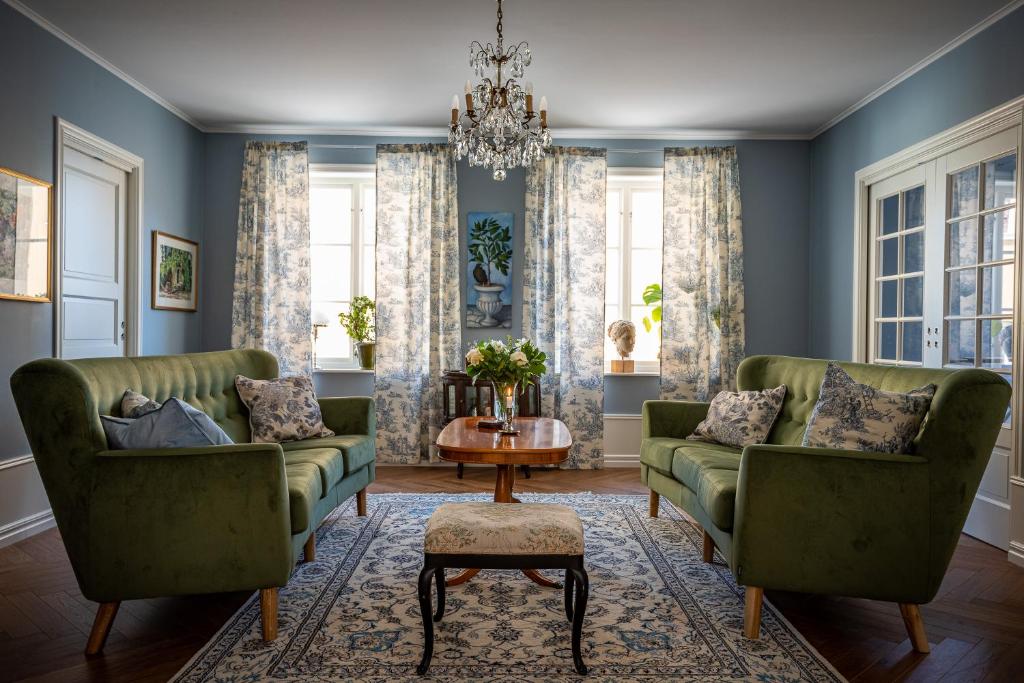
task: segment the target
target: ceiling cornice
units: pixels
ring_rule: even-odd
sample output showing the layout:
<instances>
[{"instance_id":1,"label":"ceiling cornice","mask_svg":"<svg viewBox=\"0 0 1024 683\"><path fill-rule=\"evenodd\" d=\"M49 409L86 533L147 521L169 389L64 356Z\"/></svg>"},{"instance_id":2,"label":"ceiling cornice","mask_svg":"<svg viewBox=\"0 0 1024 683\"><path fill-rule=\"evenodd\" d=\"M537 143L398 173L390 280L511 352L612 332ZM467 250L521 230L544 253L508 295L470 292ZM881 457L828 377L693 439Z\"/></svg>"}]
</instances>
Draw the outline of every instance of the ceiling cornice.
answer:
<instances>
[{"instance_id":1,"label":"ceiling cornice","mask_svg":"<svg viewBox=\"0 0 1024 683\"><path fill-rule=\"evenodd\" d=\"M195 128L204 131L203 125L198 121L144 85L68 34L48 20L17 0L2 0L8 5L26 17L124 82L142 94Z\"/></svg>"},{"instance_id":2,"label":"ceiling cornice","mask_svg":"<svg viewBox=\"0 0 1024 683\"><path fill-rule=\"evenodd\" d=\"M810 138L814 139L854 113L944 56L1024 5L1024 0L1015 0L958 36L948 43L863 98L828 121L810 134Z\"/></svg>"},{"instance_id":3,"label":"ceiling cornice","mask_svg":"<svg viewBox=\"0 0 1024 683\"><path fill-rule=\"evenodd\" d=\"M702 140L810 140L810 135L806 133L772 133L748 130L718 129L677 129L657 130L586 128L566 128L552 127L552 134L557 139ZM235 125L218 125L207 128L204 132L218 134L289 135L385 137L447 138L449 130L445 127L357 127L337 128L318 126L289 126L250 124Z\"/></svg>"}]
</instances>

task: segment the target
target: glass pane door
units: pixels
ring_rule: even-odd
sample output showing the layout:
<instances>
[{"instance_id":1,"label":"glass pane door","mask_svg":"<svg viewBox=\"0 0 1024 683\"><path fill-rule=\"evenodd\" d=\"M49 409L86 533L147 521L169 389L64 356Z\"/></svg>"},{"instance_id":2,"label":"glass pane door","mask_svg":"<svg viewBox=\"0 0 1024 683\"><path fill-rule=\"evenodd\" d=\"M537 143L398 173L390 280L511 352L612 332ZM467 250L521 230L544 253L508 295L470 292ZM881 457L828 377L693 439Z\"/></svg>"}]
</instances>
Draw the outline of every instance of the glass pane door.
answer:
<instances>
[{"instance_id":1,"label":"glass pane door","mask_svg":"<svg viewBox=\"0 0 1024 683\"><path fill-rule=\"evenodd\" d=\"M1015 282L1017 167L1017 154L1015 148L947 171L948 205L946 220L947 243L945 333L946 365L950 367L982 367L1000 373L1010 382L1013 368L1013 320L1015 308ZM964 153L972 151L973 146L957 153L954 161L963 161ZM1006 411L1006 425L1010 426L1010 411Z\"/></svg>"}]
</instances>

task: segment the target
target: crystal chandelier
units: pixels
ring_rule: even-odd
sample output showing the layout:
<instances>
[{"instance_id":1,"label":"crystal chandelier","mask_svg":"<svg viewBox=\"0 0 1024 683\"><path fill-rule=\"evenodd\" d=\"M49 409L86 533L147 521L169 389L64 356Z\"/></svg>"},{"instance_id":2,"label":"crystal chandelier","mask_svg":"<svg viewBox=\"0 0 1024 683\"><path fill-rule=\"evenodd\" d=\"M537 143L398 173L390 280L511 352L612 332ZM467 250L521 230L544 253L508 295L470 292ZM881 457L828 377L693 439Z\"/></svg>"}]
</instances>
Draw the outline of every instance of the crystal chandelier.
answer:
<instances>
[{"instance_id":1,"label":"crystal chandelier","mask_svg":"<svg viewBox=\"0 0 1024 683\"><path fill-rule=\"evenodd\" d=\"M502 30L502 0L497 0L497 43L484 46L474 40L470 45L470 65L481 80L474 88L469 80L465 86L466 111L461 117L458 96L452 98L449 143L454 145L457 160L468 156L471 166L492 167L494 180L500 181L506 178L506 169L518 166L527 167L543 157L552 140L547 124L547 97L540 98L539 122L535 122L532 84L519 82L531 60L531 52L526 41L505 48ZM465 129L460 119L464 117L468 121ZM494 70L494 79L487 75L489 70Z\"/></svg>"}]
</instances>

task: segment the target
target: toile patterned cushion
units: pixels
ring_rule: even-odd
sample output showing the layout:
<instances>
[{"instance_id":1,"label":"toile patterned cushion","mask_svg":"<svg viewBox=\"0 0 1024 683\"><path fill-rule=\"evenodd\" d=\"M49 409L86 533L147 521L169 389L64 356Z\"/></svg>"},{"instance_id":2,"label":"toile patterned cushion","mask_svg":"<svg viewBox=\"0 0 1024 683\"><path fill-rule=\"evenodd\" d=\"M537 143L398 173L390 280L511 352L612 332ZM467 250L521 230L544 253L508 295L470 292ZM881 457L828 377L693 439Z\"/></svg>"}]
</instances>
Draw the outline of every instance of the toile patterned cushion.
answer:
<instances>
[{"instance_id":1,"label":"toile patterned cushion","mask_svg":"<svg viewBox=\"0 0 1024 683\"><path fill-rule=\"evenodd\" d=\"M584 539L582 523L574 510L568 506L553 504L521 503L468 502L464 503L449 503L439 506L427 523L424 542L424 552L430 554L507 555L584 555Z\"/></svg>"},{"instance_id":2,"label":"toile patterned cushion","mask_svg":"<svg viewBox=\"0 0 1024 683\"><path fill-rule=\"evenodd\" d=\"M136 419L160 409L162 404L151 399L140 393L127 388L122 397L121 404L121 416L125 418Z\"/></svg>"},{"instance_id":3,"label":"toile patterned cushion","mask_svg":"<svg viewBox=\"0 0 1024 683\"><path fill-rule=\"evenodd\" d=\"M241 399L248 409L250 416L249 420L253 443L278 443L312 438L333 436L334 432L324 425L320 408L310 378L306 376L292 376L269 380L257 380L238 375L235 379L235 385Z\"/></svg>"},{"instance_id":4,"label":"toile patterned cushion","mask_svg":"<svg viewBox=\"0 0 1024 683\"><path fill-rule=\"evenodd\" d=\"M708 441L738 448L765 442L780 412L787 390L786 384L775 388L759 391L719 392L711 402L707 416L687 439Z\"/></svg>"},{"instance_id":5,"label":"toile patterned cushion","mask_svg":"<svg viewBox=\"0 0 1024 683\"><path fill-rule=\"evenodd\" d=\"M802 444L806 447L814 447L890 453L904 453L911 445L929 408L936 386L932 384L904 393L884 391L855 381L836 362L829 362L820 389L819 397L807 425Z\"/></svg>"}]
</instances>

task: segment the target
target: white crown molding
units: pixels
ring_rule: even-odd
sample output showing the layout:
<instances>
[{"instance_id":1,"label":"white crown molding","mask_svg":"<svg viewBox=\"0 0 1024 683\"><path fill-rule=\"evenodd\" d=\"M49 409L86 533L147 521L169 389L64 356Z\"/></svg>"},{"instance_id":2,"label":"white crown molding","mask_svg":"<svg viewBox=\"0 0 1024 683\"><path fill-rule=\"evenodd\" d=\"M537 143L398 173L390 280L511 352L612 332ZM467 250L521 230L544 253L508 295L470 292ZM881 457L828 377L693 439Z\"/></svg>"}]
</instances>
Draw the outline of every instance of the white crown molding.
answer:
<instances>
[{"instance_id":1,"label":"white crown molding","mask_svg":"<svg viewBox=\"0 0 1024 683\"><path fill-rule=\"evenodd\" d=\"M593 128L562 128L552 127L552 134L556 141L581 139L664 140L688 141L693 140L808 140L812 137L806 133L773 133L748 130L724 129L681 129L647 130ZM219 134L288 135L307 135L328 136L446 138L449 130L445 127L357 127L339 128L294 125L286 126L266 124L220 124L206 127L203 132Z\"/></svg>"},{"instance_id":2,"label":"white crown molding","mask_svg":"<svg viewBox=\"0 0 1024 683\"><path fill-rule=\"evenodd\" d=\"M48 20L17 0L3 0L3 2L100 66L159 105L200 131L205 132L204 127L195 119L144 85L68 34Z\"/></svg>"},{"instance_id":3,"label":"white crown molding","mask_svg":"<svg viewBox=\"0 0 1024 683\"><path fill-rule=\"evenodd\" d=\"M828 121L809 135L811 139L816 138L843 120L955 49L1024 5L1024 0L1015 0L1010 3L955 38L951 41L866 96Z\"/></svg>"}]
</instances>

